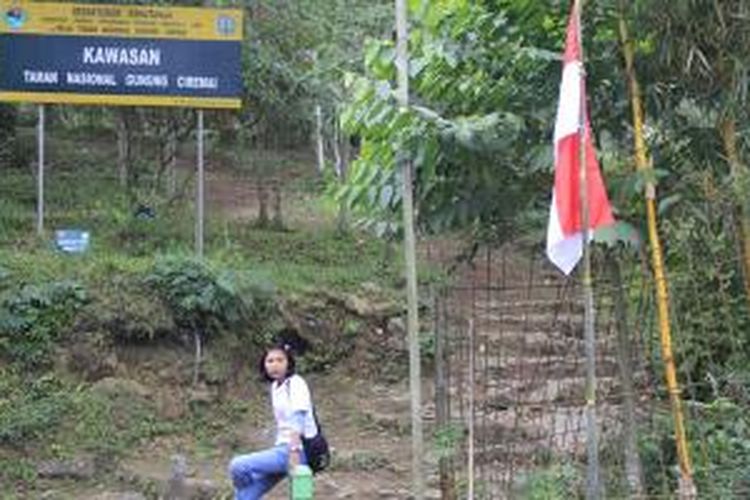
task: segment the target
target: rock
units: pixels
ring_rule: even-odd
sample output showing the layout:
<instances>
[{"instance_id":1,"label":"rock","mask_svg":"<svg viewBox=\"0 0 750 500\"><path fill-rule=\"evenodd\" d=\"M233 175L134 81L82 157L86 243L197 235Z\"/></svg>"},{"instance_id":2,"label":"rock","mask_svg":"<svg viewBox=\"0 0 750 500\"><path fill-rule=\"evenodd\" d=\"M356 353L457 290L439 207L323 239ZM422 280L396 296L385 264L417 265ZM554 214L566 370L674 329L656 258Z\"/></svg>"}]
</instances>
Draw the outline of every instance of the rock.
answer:
<instances>
[{"instance_id":1,"label":"rock","mask_svg":"<svg viewBox=\"0 0 750 500\"><path fill-rule=\"evenodd\" d=\"M92 382L114 375L118 364L117 354L108 347L103 333L98 331L87 331L78 334L72 341L72 345L67 348L59 348L55 354L55 369L60 370L67 370L80 375L87 381Z\"/></svg>"},{"instance_id":2,"label":"rock","mask_svg":"<svg viewBox=\"0 0 750 500\"><path fill-rule=\"evenodd\" d=\"M136 492L104 492L92 497L88 500L147 500L143 494Z\"/></svg>"},{"instance_id":3,"label":"rock","mask_svg":"<svg viewBox=\"0 0 750 500\"><path fill-rule=\"evenodd\" d=\"M214 481L207 479L202 479L186 478L185 485L186 498L193 500L210 500L218 497L220 490L219 486Z\"/></svg>"},{"instance_id":4,"label":"rock","mask_svg":"<svg viewBox=\"0 0 750 500\"><path fill-rule=\"evenodd\" d=\"M401 337L405 337L406 333L406 324L404 318L397 316L389 319L386 328L387 332L393 335L396 335Z\"/></svg>"},{"instance_id":5,"label":"rock","mask_svg":"<svg viewBox=\"0 0 750 500\"><path fill-rule=\"evenodd\" d=\"M192 406L210 405L216 401L218 397L217 391L211 389L205 385L202 384L190 390L189 395L189 405Z\"/></svg>"},{"instance_id":6,"label":"rock","mask_svg":"<svg viewBox=\"0 0 750 500\"><path fill-rule=\"evenodd\" d=\"M111 377L107 377L97 382L93 385L92 390L108 396L135 395L145 399L152 399L154 395L152 390L133 380Z\"/></svg>"},{"instance_id":7,"label":"rock","mask_svg":"<svg viewBox=\"0 0 750 500\"><path fill-rule=\"evenodd\" d=\"M161 391L156 399L156 409L159 415L166 419L175 420L182 418L188 410L187 405L179 391L173 391Z\"/></svg>"},{"instance_id":8,"label":"rock","mask_svg":"<svg viewBox=\"0 0 750 500\"><path fill-rule=\"evenodd\" d=\"M395 316L403 312L403 307L391 301L379 300L372 298L365 298L358 295L350 294L344 298L344 305L348 310L361 317L374 317L385 318Z\"/></svg>"},{"instance_id":9,"label":"rock","mask_svg":"<svg viewBox=\"0 0 750 500\"><path fill-rule=\"evenodd\" d=\"M170 477L167 484L167 490L165 496L165 500L180 500L187 499L186 483L187 469L187 460L185 456L180 454L172 455L171 462L171 466Z\"/></svg>"},{"instance_id":10,"label":"rock","mask_svg":"<svg viewBox=\"0 0 750 500\"><path fill-rule=\"evenodd\" d=\"M82 456L70 459L62 460L47 460L39 462L36 468L38 476L42 478L53 479L65 479L88 480L94 476L96 467L92 458Z\"/></svg>"}]
</instances>

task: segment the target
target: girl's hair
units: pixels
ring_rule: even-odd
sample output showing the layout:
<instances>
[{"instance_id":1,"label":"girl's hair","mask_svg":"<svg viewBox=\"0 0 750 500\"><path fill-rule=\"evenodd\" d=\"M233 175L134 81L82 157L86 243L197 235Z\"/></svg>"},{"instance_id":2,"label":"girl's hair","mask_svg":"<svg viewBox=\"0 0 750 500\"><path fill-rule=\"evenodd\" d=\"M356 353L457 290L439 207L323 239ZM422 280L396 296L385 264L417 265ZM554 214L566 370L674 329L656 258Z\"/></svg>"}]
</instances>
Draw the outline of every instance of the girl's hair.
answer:
<instances>
[{"instance_id":1,"label":"girl's hair","mask_svg":"<svg viewBox=\"0 0 750 500\"><path fill-rule=\"evenodd\" d=\"M285 376L286 379L295 373L296 364L294 356L290 346L287 344L276 344L266 349L260 359L258 368L261 378L267 382L273 382L274 380L268 373L265 366L266 357L272 352L277 351L283 352L287 360L287 370Z\"/></svg>"}]
</instances>

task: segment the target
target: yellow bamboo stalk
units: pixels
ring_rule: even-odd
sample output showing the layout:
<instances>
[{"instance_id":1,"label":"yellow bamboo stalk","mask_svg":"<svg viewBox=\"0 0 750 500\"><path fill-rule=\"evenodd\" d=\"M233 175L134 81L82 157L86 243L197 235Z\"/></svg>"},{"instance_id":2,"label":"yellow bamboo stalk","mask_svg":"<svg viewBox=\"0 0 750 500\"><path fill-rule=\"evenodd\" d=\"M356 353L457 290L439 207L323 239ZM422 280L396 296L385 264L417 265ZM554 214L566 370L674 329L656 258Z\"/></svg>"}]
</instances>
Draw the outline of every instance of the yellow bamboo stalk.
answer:
<instances>
[{"instance_id":1,"label":"yellow bamboo stalk","mask_svg":"<svg viewBox=\"0 0 750 500\"><path fill-rule=\"evenodd\" d=\"M662 248L657 228L656 195L654 183L648 181L645 189L648 231L656 290L657 306L663 362L674 422L676 446L681 476L681 496L687 497L695 495L692 468L684 423L680 389L678 384L672 346L668 301L668 289L664 268ZM650 167L643 131L643 114L640 90L634 67L634 51L628 35L624 7L621 0L619 22L620 36L626 67L626 71L631 98L634 133L635 161L637 170L644 171Z\"/></svg>"}]
</instances>

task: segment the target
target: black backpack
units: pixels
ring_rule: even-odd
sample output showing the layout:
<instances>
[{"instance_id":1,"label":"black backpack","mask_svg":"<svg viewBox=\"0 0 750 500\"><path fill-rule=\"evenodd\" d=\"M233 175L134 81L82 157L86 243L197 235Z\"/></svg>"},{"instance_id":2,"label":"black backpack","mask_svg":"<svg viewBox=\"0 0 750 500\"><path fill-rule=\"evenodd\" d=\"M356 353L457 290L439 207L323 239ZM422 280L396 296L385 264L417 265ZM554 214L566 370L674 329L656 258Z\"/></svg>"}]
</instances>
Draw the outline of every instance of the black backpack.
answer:
<instances>
[{"instance_id":1,"label":"black backpack","mask_svg":"<svg viewBox=\"0 0 750 500\"><path fill-rule=\"evenodd\" d=\"M313 405L313 415L318 429L318 433L314 437L310 438L302 437L302 443L307 461L310 468L314 474L319 472L327 468L331 461L331 456L329 446L324 434L323 430Z\"/></svg>"},{"instance_id":2,"label":"black backpack","mask_svg":"<svg viewBox=\"0 0 750 500\"><path fill-rule=\"evenodd\" d=\"M314 474L325 469L330 465L331 457L329 446L324 434L323 430L317 415L314 404L313 405L313 415L318 431L316 435L311 438L307 438L302 435L301 439L305 455L307 459L308 465ZM311 390L307 387L310 392L310 400L314 401Z\"/></svg>"}]
</instances>

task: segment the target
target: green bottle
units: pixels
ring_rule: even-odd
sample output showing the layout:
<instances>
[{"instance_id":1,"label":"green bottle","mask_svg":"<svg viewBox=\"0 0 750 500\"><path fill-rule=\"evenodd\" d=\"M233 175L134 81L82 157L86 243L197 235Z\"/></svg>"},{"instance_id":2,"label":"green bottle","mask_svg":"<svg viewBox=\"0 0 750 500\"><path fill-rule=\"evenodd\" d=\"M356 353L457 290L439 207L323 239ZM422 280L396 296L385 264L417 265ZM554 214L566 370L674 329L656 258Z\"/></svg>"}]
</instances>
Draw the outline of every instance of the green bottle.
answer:
<instances>
[{"instance_id":1,"label":"green bottle","mask_svg":"<svg viewBox=\"0 0 750 500\"><path fill-rule=\"evenodd\" d=\"M294 468L290 476L290 500L312 500L314 497L314 487L312 470L306 465L300 464Z\"/></svg>"}]
</instances>

